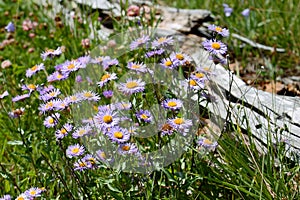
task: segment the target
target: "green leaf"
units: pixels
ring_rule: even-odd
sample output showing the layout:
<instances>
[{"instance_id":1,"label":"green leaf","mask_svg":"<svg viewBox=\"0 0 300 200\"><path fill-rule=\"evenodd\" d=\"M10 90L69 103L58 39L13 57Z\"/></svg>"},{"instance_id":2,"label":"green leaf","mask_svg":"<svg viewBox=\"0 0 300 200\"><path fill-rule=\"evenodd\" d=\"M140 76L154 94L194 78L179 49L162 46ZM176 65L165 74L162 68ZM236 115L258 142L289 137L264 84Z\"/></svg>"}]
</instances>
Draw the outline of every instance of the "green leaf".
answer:
<instances>
[{"instance_id":1,"label":"green leaf","mask_svg":"<svg viewBox=\"0 0 300 200\"><path fill-rule=\"evenodd\" d=\"M7 180L5 180L4 183L4 189L6 193L10 192L10 187L11 189L10 182Z\"/></svg>"}]
</instances>

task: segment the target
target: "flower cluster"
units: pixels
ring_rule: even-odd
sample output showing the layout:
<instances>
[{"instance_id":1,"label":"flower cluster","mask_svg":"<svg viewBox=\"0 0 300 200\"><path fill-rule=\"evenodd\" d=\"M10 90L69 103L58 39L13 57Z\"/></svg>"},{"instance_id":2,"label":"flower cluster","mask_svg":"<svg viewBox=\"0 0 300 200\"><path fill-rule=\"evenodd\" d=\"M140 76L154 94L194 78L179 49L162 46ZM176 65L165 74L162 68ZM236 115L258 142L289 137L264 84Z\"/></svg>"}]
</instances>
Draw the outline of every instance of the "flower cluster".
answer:
<instances>
[{"instance_id":1,"label":"flower cluster","mask_svg":"<svg viewBox=\"0 0 300 200\"><path fill-rule=\"evenodd\" d=\"M47 76L44 84L37 85L32 83L23 85L21 89L27 93L13 98L14 103L29 97L34 92L40 101L38 109L44 116L44 128L51 130L57 141L62 142L66 140L75 142L66 146L65 151L66 156L74 161L74 170L82 171L96 168L99 161L105 161L114 162L113 156L119 155L121 157L127 155L133 156L141 163L148 163L139 148L138 135L143 132L143 128L148 126L157 128L157 130L151 129L155 137L173 137L176 133L184 137L190 133L194 121L186 115L185 100L176 93L172 93L166 88L170 87L165 85L161 98L157 96L145 97L154 93L148 89L162 82L154 79L156 72L168 74L173 72L182 73L184 79L175 84L183 91L191 91L195 94L201 95L206 93L206 84L212 74L208 69L201 66L196 67L191 57L182 51L174 50L172 37L157 37L153 39L148 35L142 34L141 36L128 43L129 54L138 52L139 56L133 56L128 61L123 59L109 56L103 52L95 57L88 55L65 61L52 67L50 75L43 62L26 69L26 77L31 80L40 71L44 71ZM225 44L213 39L203 43L204 48L214 55L226 53L227 49ZM107 141L115 148L108 150L102 146L92 154L82 141L88 138L93 138L107 145ZM84 105L88 105L93 110L86 116L82 117L82 123L75 122L70 115L70 110L74 111ZM89 86L94 86L97 90L90 90L91 87L69 93L61 85L71 79L80 88L80 84L88 83ZM59 47L55 50L48 49L40 55L43 60L52 59L61 54L63 50ZM208 29L214 32L214 38L218 35L226 37L230 34L228 30L212 24ZM78 73L88 70L96 70L93 74L97 76L96 80ZM152 110L152 103L157 103L159 112ZM155 66L148 64L154 61L159 64ZM15 115L12 112L12 117L20 117ZM163 116L163 121L159 117Z\"/></svg>"},{"instance_id":2,"label":"flower cluster","mask_svg":"<svg viewBox=\"0 0 300 200\"><path fill-rule=\"evenodd\" d=\"M232 16L231 15L233 11L233 7L232 9L228 4L223 3L224 13L226 17ZM245 9L240 13L246 18L249 17L250 13L250 9L249 8L247 8Z\"/></svg>"},{"instance_id":3,"label":"flower cluster","mask_svg":"<svg viewBox=\"0 0 300 200\"><path fill-rule=\"evenodd\" d=\"M226 44L225 44L219 40L218 41L218 36L227 37L229 36L229 30L213 24L208 26L208 31L209 29L212 33L212 39L208 39L203 42L202 43L203 46L205 50L206 50L211 54L210 59L214 61L216 63L226 64L226 60L221 56L227 53L227 48Z\"/></svg>"}]
</instances>

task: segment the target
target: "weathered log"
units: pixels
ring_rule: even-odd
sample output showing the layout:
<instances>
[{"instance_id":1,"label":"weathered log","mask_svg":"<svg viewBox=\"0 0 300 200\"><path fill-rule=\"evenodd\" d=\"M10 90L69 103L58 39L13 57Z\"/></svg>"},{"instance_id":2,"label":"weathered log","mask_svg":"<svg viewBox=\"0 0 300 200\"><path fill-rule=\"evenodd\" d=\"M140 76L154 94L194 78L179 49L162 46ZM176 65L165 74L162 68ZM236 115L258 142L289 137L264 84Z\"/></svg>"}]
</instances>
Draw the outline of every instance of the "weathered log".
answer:
<instances>
[{"instance_id":1,"label":"weathered log","mask_svg":"<svg viewBox=\"0 0 300 200\"><path fill-rule=\"evenodd\" d=\"M288 149L287 155L290 156L291 152L300 153L300 97L282 96L262 91L248 85L234 74L219 64L215 65L209 58L209 54L201 47L201 38L189 35L181 35L173 30L158 30L157 34L164 36L173 35L179 42L182 50L192 56L197 66L209 67L211 71L214 75L207 84L211 94L214 95L217 101L208 105L209 111L224 120L218 122L221 123L227 121L240 126L242 129L249 130L256 139L257 148L265 152L267 144L281 142L285 142ZM218 136L221 133L214 133ZM197 100L196 96L192 99ZM222 126L222 124L217 125Z\"/></svg>"},{"instance_id":2,"label":"weathered log","mask_svg":"<svg viewBox=\"0 0 300 200\"><path fill-rule=\"evenodd\" d=\"M214 105L209 105L209 110L220 117L240 126L242 128L246 130L250 129L252 134L256 137L258 141L264 145L279 142L285 142L289 149L287 153L290 157L291 152L300 153L300 122L299 118L300 114L300 97L294 97L282 96L255 89L248 85L221 65L216 65L208 60L208 54L199 48L192 56L199 65L209 66L211 70L215 75L209 82L209 87L213 95L216 95L218 100Z\"/></svg>"}]
</instances>

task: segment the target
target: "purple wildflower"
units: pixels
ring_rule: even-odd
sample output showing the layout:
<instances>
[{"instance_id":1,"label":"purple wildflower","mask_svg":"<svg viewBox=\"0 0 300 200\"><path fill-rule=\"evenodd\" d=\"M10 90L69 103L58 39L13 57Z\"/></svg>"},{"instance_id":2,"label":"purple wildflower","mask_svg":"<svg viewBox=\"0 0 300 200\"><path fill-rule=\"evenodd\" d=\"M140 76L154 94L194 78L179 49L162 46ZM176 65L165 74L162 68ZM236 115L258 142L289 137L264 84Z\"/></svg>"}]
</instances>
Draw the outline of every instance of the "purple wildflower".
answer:
<instances>
[{"instance_id":1,"label":"purple wildflower","mask_svg":"<svg viewBox=\"0 0 300 200\"><path fill-rule=\"evenodd\" d=\"M11 200L11 196L7 194L7 195L2 196L0 199L1 200Z\"/></svg>"},{"instance_id":2,"label":"purple wildflower","mask_svg":"<svg viewBox=\"0 0 300 200\"><path fill-rule=\"evenodd\" d=\"M165 46L171 45L174 41L172 37L161 37L159 38L158 38L152 42L152 48L164 47Z\"/></svg>"},{"instance_id":3,"label":"purple wildflower","mask_svg":"<svg viewBox=\"0 0 300 200\"><path fill-rule=\"evenodd\" d=\"M218 145L218 143L217 142L213 142L210 140L206 138L200 138L197 142L199 146L203 146L205 148L209 150L214 150Z\"/></svg>"},{"instance_id":4,"label":"purple wildflower","mask_svg":"<svg viewBox=\"0 0 300 200\"><path fill-rule=\"evenodd\" d=\"M107 133L110 138L113 142L122 143L127 142L130 138L130 134L127 129L118 127L113 127L107 132L109 133Z\"/></svg>"},{"instance_id":5,"label":"purple wildflower","mask_svg":"<svg viewBox=\"0 0 300 200\"><path fill-rule=\"evenodd\" d=\"M51 99L55 98L62 93L60 91L59 89L55 89L49 92L39 96L39 99L45 102Z\"/></svg>"},{"instance_id":6,"label":"purple wildflower","mask_svg":"<svg viewBox=\"0 0 300 200\"><path fill-rule=\"evenodd\" d=\"M58 123L59 117L60 119L60 114L58 113L54 113L56 114L52 114L51 116L46 117L46 119L44 121L44 126L48 128L50 128L55 127Z\"/></svg>"},{"instance_id":7,"label":"purple wildflower","mask_svg":"<svg viewBox=\"0 0 300 200\"><path fill-rule=\"evenodd\" d=\"M63 65L61 71L64 75L65 74L67 73L67 74L71 72L77 71L79 68L79 63L75 60L71 60L73 61L66 61Z\"/></svg>"},{"instance_id":8,"label":"purple wildflower","mask_svg":"<svg viewBox=\"0 0 300 200\"><path fill-rule=\"evenodd\" d=\"M42 192L42 191L41 189L36 187L33 187L29 189L24 192L30 199L34 199L36 197L40 197Z\"/></svg>"},{"instance_id":9,"label":"purple wildflower","mask_svg":"<svg viewBox=\"0 0 300 200\"><path fill-rule=\"evenodd\" d=\"M13 23L14 22L9 22L7 26L5 28L6 31L9 32L14 32L15 31L15 27Z\"/></svg>"},{"instance_id":10,"label":"purple wildflower","mask_svg":"<svg viewBox=\"0 0 300 200\"><path fill-rule=\"evenodd\" d=\"M68 135L68 133L70 133L72 131L73 127L72 125L67 123L68 124L64 124L63 127L59 128L61 129L56 130L55 135L56 139L61 139Z\"/></svg>"},{"instance_id":11,"label":"purple wildflower","mask_svg":"<svg viewBox=\"0 0 300 200\"><path fill-rule=\"evenodd\" d=\"M229 32L228 29L217 26L213 24L208 26L208 30L214 31L215 32L220 35L224 37L228 37L229 36Z\"/></svg>"},{"instance_id":12,"label":"purple wildflower","mask_svg":"<svg viewBox=\"0 0 300 200\"><path fill-rule=\"evenodd\" d=\"M88 168L92 169L90 168L95 168L96 164L96 158L90 154L85 155L82 159L83 160L87 163L88 163Z\"/></svg>"},{"instance_id":13,"label":"purple wildflower","mask_svg":"<svg viewBox=\"0 0 300 200\"><path fill-rule=\"evenodd\" d=\"M65 100L58 99L55 101L54 110L64 110L68 105L65 101Z\"/></svg>"},{"instance_id":14,"label":"purple wildflower","mask_svg":"<svg viewBox=\"0 0 300 200\"><path fill-rule=\"evenodd\" d=\"M119 62L116 58L114 59L107 59L102 62L103 68L105 70L109 68L111 66L118 65L119 63Z\"/></svg>"},{"instance_id":15,"label":"purple wildflower","mask_svg":"<svg viewBox=\"0 0 300 200\"><path fill-rule=\"evenodd\" d=\"M39 71L44 70L45 68L44 64L42 62L41 64L35 65L32 67L26 70L26 77L30 77L35 74Z\"/></svg>"},{"instance_id":16,"label":"purple wildflower","mask_svg":"<svg viewBox=\"0 0 300 200\"><path fill-rule=\"evenodd\" d=\"M141 36L142 37L135 39L137 40L132 41L130 45L130 50L134 50L138 48L139 47L143 46L145 44L150 40L149 36L145 35Z\"/></svg>"},{"instance_id":17,"label":"purple wildflower","mask_svg":"<svg viewBox=\"0 0 300 200\"><path fill-rule=\"evenodd\" d=\"M112 59L108 56L101 56L91 59L91 61L90 62L94 64L100 64L106 60L108 60Z\"/></svg>"},{"instance_id":18,"label":"purple wildflower","mask_svg":"<svg viewBox=\"0 0 300 200\"><path fill-rule=\"evenodd\" d=\"M118 151L121 155L132 154L137 154L139 151L137 147L134 143L126 143L124 144L120 144L119 149L118 147Z\"/></svg>"},{"instance_id":19,"label":"purple wildflower","mask_svg":"<svg viewBox=\"0 0 300 200\"><path fill-rule=\"evenodd\" d=\"M201 72L193 72L190 76L191 79L196 81L197 82L205 82L203 81L207 80L207 76L206 78L207 75Z\"/></svg>"},{"instance_id":20,"label":"purple wildflower","mask_svg":"<svg viewBox=\"0 0 300 200\"><path fill-rule=\"evenodd\" d=\"M130 110L132 106L133 105L129 102L119 102L115 104L115 107L120 110Z\"/></svg>"},{"instance_id":21,"label":"purple wildflower","mask_svg":"<svg viewBox=\"0 0 300 200\"><path fill-rule=\"evenodd\" d=\"M58 100L52 99L54 100L51 100L47 102L40 105L38 109L42 112L44 113L48 111L54 110L54 108L56 108Z\"/></svg>"},{"instance_id":22,"label":"purple wildflower","mask_svg":"<svg viewBox=\"0 0 300 200\"><path fill-rule=\"evenodd\" d=\"M57 56L61 54L62 52L61 47L59 47L55 50L51 49L46 50L45 52L41 53L41 58L44 60L46 60L47 57L52 58L55 56Z\"/></svg>"},{"instance_id":23,"label":"purple wildflower","mask_svg":"<svg viewBox=\"0 0 300 200\"><path fill-rule=\"evenodd\" d=\"M91 62L91 58L90 55L85 55L87 56L82 56L77 59L77 61L79 64L79 68L86 68L87 65Z\"/></svg>"},{"instance_id":24,"label":"purple wildflower","mask_svg":"<svg viewBox=\"0 0 300 200\"><path fill-rule=\"evenodd\" d=\"M127 68L135 71L144 73L147 72L147 68L145 64L136 62L128 62L127 67Z\"/></svg>"},{"instance_id":25,"label":"purple wildflower","mask_svg":"<svg viewBox=\"0 0 300 200\"><path fill-rule=\"evenodd\" d=\"M100 97L95 92L91 91L81 91L83 92L79 93L81 99L83 100L94 101L96 102L100 100Z\"/></svg>"},{"instance_id":26,"label":"purple wildflower","mask_svg":"<svg viewBox=\"0 0 300 200\"><path fill-rule=\"evenodd\" d=\"M84 126L83 126L76 129L72 135L73 138L76 139L87 135L91 133L92 132L92 128L88 125Z\"/></svg>"},{"instance_id":27,"label":"purple wildflower","mask_svg":"<svg viewBox=\"0 0 300 200\"><path fill-rule=\"evenodd\" d=\"M106 161L107 157L107 156L103 150L97 150L96 153L97 158L102 161Z\"/></svg>"},{"instance_id":28,"label":"purple wildflower","mask_svg":"<svg viewBox=\"0 0 300 200\"><path fill-rule=\"evenodd\" d=\"M246 8L248 9L244 9L241 13L245 18L249 17L250 13L250 9Z\"/></svg>"},{"instance_id":29,"label":"purple wildflower","mask_svg":"<svg viewBox=\"0 0 300 200\"><path fill-rule=\"evenodd\" d=\"M81 171L85 170L89 168L90 163L89 163L82 159L80 159L74 163L74 170L77 171Z\"/></svg>"},{"instance_id":30,"label":"purple wildflower","mask_svg":"<svg viewBox=\"0 0 300 200\"><path fill-rule=\"evenodd\" d=\"M119 118L116 113L110 110L109 110L102 112L98 112L94 119L96 126L97 127L101 129L104 128L109 128L115 126L119 123Z\"/></svg>"},{"instance_id":31,"label":"purple wildflower","mask_svg":"<svg viewBox=\"0 0 300 200\"><path fill-rule=\"evenodd\" d=\"M177 99L168 99L162 102L162 106L167 109L174 110L179 110L183 105L182 101Z\"/></svg>"},{"instance_id":32,"label":"purple wildflower","mask_svg":"<svg viewBox=\"0 0 300 200\"><path fill-rule=\"evenodd\" d=\"M106 73L108 74L104 74L101 78L99 82L96 83L100 86L98 87L103 87L106 83L112 80L113 80L117 79L117 75L114 73Z\"/></svg>"},{"instance_id":33,"label":"purple wildflower","mask_svg":"<svg viewBox=\"0 0 300 200\"><path fill-rule=\"evenodd\" d=\"M68 146L67 150L66 151L67 158L68 157L70 158L79 156L83 154L85 150L84 146L80 146L79 144L74 144L76 145L72 145Z\"/></svg>"},{"instance_id":34,"label":"purple wildflower","mask_svg":"<svg viewBox=\"0 0 300 200\"><path fill-rule=\"evenodd\" d=\"M145 53L145 56L148 58L153 57L155 55L161 55L166 51L163 49L156 49L158 50L153 50Z\"/></svg>"},{"instance_id":35,"label":"purple wildflower","mask_svg":"<svg viewBox=\"0 0 300 200\"><path fill-rule=\"evenodd\" d=\"M103 91L103 93L102 93L105 98L111 98L113 95L113 91L111 90L106 90L108 91Z\"/></svg>"},{"instance_id":36,"label":"purple wildflower","mask_svg":"<svg viewBox=\"0 0 300 200\"><path fill-rule=\"evenodd\" d=\"M13 98L12 99L13 102L15 102L23 100L30 97L30 94L24 94L22 95L18 95Z\"/></svg>"},{"instance_id":37,"label":"purple wildflower","mask_svg":"<svg viewBox=\"0 0 300 200\"><path fill-rule=\"evenodd\" d=\"M213 54L225 54L227 50L227 46L223 43L219 41L213 40L207 40L203 42L202 43L202 44L206 50Z\"/></svg>"},{"instance_id":38,"label":"purple wildflower","mask_svg":"<svg viewBox=\"0 0 300 200\"><path fill-rule=\"evenodd\" d=\"M47 81L50 82L58 81L67 79L68 77L68 73L63 74L58 71L56 71L54 72L47 77Z\"/></svg>"},{"instance_id":39,"label":"purple wildflower","mask_svg":"<svg viewBox=\"0 0 300 200\"><path fill-rule=\"evenodd\" d=\"M164 68L168 69L172 69L176 67L178 65L169 58L165 58L161 60L160 65Z\"/></svg>"},{"instance_id":40,"label":"purple wildflower","mask_svg":"<svg viewBox=\"0 0 300 200\"><path fill-rule=\"evenodd\" d=\"M223 3L224 12L226 17L229 17L233 11L233 9L232 8L228 6L228 4Z\"/></svg>"},{"instance_id":41,"label":"purple wildflower","mask_svg":"<svg viewBox=\"0 0 300 200\"><path fill-rule=\"evenodd\" d=\"M170 119L169 118L168 123L177 130L181 130L188 129L191 125L192 127L192 121L188 119L186 119L179 117L175 117L177 118Z\"/></svg>"},{"instance_id":42,"label":"purple wildflower","mask_svg":"<svg viewBox=\"0 0 300 200\"><path fill-rule=\"evenodd\" d=\"M83 81L82 77L79 75L77 75L75 79L75 81L79 83Z\"/></svg>"},{"instance_id":43,"label":"purple wildflower","mask_svg":"<svg viewBox=\"0 0 300 200\"><path fill-rule=\"evenodd\" d=\"M144 82L140 79L134 79L131 78L127 79L125 83L120 83L118 88L119 88L120 91L127 95L129 95L140 92L144 91L145 87L145 82Z\"/></svg>"},{"instance_id":44,"label":"purple wildflower","mask_svg":"<svg viewBox=\"0 0 300 200\"><path fill-rule=\"evenodd\" d=\"M187 87L190 88L194 89L195 90L199 90L204 88L205 86L205 82L204 80L194 79L187 79L189 80L185 80L187 84Z\"/></svg>"},{"instance_id":45,"label":"purple wildflower","mask_svg":"<svg viewBox=\"0 0 300 200\"><path fill-rule=\"evenodd\" d=\"M23 91L26 90L30 92L30 93L37 89L37 86L33 84L31 84L25 85L27 84L23 85L22 84L21 88Z\"/></svg>"},{"instance_id":46,"label":"purple wildflower","mask_svg":"<svg viewBox=\"0 0 300 200\"><path fill-rule=\"evenodd\" d=\"M49 86L40 87L39 86L37 90L40 94L41 95L42 95L56 88L52 85L47 85Z\"/></svg>"},{"instance_id":47,"label":"purple wildflower","mask_svg":"<svg viewBox=\"0 0 300 200\"><path fill-rule=\"evenodd\" d=\"M192 60L189 56L183 53L179 52L172 52L170 55L170 59L171 59L173 63L177 63L174 65L184 65L187 61L189 64Z\"/></svg>"},{"instance_id":48,"label":"purple wildflower","mask_svg":"<svg viewBox=\"0 0 300 200\"><path fill-rule=\"evenodd\" d=\"M147 123L151 122L153 117L152 117L151 113L147 110L141 110L143 109L139 110L136 114L136 117L140 120Z\"/></svg>"},{"instance_id":49,"label":"purple wildflower","mask_svg":"<svg viewBox=\"0 0 300 200\"><path fill-rule=\"evenodd\" d=\"M9 95L8 91L6 91L0 95L0 99L2 99L7 96Z\"/></svg>"},{"instance_id":50,"label":"purple wildflower","mask_svg":"<svg viewBox=\"0 0 300 200\"><path fill-rule=\"evenodd\" d=\"M31 200L25 193L21 193L15 200Z\"/></svg>"},{"instance_id":51,"label":"purple wildflower","mask_svg":"<svg viewBox=\"0 0 300 200\"><path fill-rule=\"evenodd\" d=\"M79 94L81 93L76 93L78 94L74 94L65 98L64 101L67 105L71 104L75 104L81 102L83 100L81 95Z\"/></svg>"},{"instance_id":52,"label":"purple wildflower","mask_svg":"<svg viewBox=\"0 0 300 200\"><path fill-rule=\"evenodd\" d=\"M60 64L59 64L55 66L54 67L56 71L61 71L63 67L64 63Z\"/></svg>"}]
</instances>

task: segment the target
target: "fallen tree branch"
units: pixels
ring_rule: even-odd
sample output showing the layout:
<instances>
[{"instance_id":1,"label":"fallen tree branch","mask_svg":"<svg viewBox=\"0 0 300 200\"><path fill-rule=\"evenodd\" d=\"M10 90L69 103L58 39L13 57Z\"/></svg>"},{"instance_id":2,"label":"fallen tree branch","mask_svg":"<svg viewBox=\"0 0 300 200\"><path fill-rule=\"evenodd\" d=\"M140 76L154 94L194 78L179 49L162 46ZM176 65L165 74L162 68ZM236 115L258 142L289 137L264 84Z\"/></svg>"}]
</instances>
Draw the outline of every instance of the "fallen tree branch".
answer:
<instances>
[{"instance_id":1,"label":"fallen tree branch","mask_svg":"<svg viewBox=\"0 0 300 200\"><path fill-rule=\"evenodd\" d=\"M285 52L285 49L281 48L276 48L260 44L253 41L240 35L233 33L232 32L231 36L244 42L248 44L253 47L260 49L271 51L274 52L272 51L281 52Z\"/></svg>"}]
</instances>

